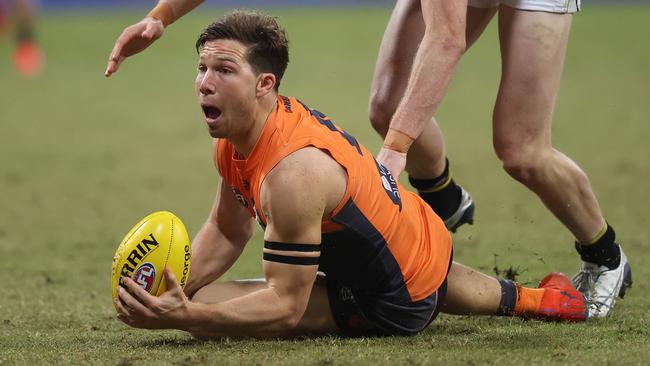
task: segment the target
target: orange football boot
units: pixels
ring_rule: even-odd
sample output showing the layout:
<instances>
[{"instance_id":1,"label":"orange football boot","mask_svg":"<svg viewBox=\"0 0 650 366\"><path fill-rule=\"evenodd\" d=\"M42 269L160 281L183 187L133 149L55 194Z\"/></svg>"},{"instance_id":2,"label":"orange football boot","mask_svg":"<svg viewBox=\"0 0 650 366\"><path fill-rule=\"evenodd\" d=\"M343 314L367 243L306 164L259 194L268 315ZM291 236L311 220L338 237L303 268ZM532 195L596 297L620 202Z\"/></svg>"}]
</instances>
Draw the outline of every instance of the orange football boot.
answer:
<instances>
[{"instance_id":1,"label":"orange football boot","mask_svg":"<svg viewBox=\"0 0 650 366\"><path fill-rule=\"evenodd\" d=\"M588 318L587 305L584 296L578 291L574 287L571 280L564 273L554 272L543 278L538 287L545 290L538 308L537 316L544 319L549 320L568 321L573 322L584 321Z\"/></svg>"},{"instance_id":2,"label":"orange football boot","mask_svg":"<svg viewBox=\"0 0 650 366\"><path fill-rule=\"evenodd\" d=\"M40 48L35 42L25 41L18 44L14 53L13 58L14 64L16 68L22 76L29 78L38 76L42 71L44 64L44 57Z\"/></svg>"}]
</instances>

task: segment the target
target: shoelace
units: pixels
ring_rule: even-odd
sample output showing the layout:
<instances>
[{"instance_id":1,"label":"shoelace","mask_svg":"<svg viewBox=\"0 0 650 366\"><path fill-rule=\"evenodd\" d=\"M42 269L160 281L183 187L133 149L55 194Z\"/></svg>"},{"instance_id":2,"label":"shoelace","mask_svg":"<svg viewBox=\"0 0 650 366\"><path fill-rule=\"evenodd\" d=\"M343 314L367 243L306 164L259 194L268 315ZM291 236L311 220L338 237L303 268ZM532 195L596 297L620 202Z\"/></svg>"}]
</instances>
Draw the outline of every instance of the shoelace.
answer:
<instances>
[{"instance_id":1,"label":"shoelace","mask_svg":"<svg viewBox=\"0 0 650 366\"><path fill-rule=\"evenodd\" d=\"M591 299L594 297L595 285L598 274L592 272L586 269L582 269L573 277L573 281L577 289L582 292L583 288L587 290L587 297L590 303L592 303Z\"/></svg>"},{"instance_id":2,"label":"shoelace","mask_svg":"<svg viewBox=\"0 0 650 366\"><path fill-rule=\"evenodd\" d=\"M573 281L576 287L579 291L586 288L588 296L587 296L589 311L590 314L596 314L600 313L603 306L607 306L606 304L596 300L595 285L599 276L603 273L599 270L593 271L583 268L574 276Z\"/></svg>"}]
</instances>

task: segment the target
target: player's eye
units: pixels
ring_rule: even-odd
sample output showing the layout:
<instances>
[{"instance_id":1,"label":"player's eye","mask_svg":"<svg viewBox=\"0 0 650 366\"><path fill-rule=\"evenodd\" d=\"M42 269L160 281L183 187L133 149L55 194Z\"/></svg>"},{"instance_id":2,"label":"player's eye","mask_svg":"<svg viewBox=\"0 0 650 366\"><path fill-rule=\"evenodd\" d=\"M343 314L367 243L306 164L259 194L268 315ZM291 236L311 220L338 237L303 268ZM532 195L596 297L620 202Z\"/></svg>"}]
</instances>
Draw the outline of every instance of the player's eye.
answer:
<instances>
[{"instance_id":1,"label":"player's eye","mask_svg":"<svg viewBox=\"0 0 650 366\"><path fill-rule=\"evenodd\" d=\"M220 69L219 67L219 72L226 74L230 74L233 73L232 69L231 69L227 67L221 67Z\"/></svg>"},{"instance_id":2,"label":"player's eye","mask_svg":"<svg viewBox=\"0 0 650 366\"><path fill-rule=\"evenodd\" d=\"M205 72L207 69L207 67L205 65L201 64L199 64L197 68L197 70L201 72Z\"/></svg>"}]
</instances>

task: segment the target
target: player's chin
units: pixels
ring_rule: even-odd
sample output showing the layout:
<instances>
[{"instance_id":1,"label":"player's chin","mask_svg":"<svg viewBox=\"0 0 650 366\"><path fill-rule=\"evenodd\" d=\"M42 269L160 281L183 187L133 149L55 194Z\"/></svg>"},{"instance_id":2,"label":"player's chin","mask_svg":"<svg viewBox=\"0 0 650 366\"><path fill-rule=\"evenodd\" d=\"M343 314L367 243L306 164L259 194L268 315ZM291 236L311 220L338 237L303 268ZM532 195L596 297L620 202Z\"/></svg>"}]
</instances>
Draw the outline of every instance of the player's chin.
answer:
<instances>
[{"instance_id":1,"label":"player's chin","mask_svg":"<svg viewBox=\"0 0 650 366\"><path fill-rule=\"evenodd\" d=\"M211 126L207 126L208 132L212 138L225 138L226 136L221 129L216 128Z\"/></svg>"}]
</instances>

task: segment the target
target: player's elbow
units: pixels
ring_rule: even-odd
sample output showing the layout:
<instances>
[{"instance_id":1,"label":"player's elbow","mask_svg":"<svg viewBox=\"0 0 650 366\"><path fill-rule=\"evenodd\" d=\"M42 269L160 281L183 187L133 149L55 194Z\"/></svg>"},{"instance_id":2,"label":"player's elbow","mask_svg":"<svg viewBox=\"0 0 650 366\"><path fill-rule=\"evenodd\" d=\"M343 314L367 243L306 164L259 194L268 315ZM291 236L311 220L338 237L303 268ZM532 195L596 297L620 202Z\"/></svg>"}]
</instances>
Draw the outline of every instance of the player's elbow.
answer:
<instances>
[{"instance_id":1,"label":"player's elbow","mask_svg":"<svg viewBox=\"0 0 650 366\"><path fill-rule=\"evenodd\" d=\"M285 331L291 331L297 327L304 313L304 309L303 309L296 304L287 304L281 317L278 322L278 327Z\"/></svg>"},{"instance_id":2,"label":"player's elbow","mask_svg":"<svg viewBox=\"0 0 650 366\"><path fill-rule=\"evenodd\" d=\"M281 321L279 325L283 332L290 332L295 329L298 325L300 321L300 317L292 315L285 318Z\"/></svg>"}]
</instances>

